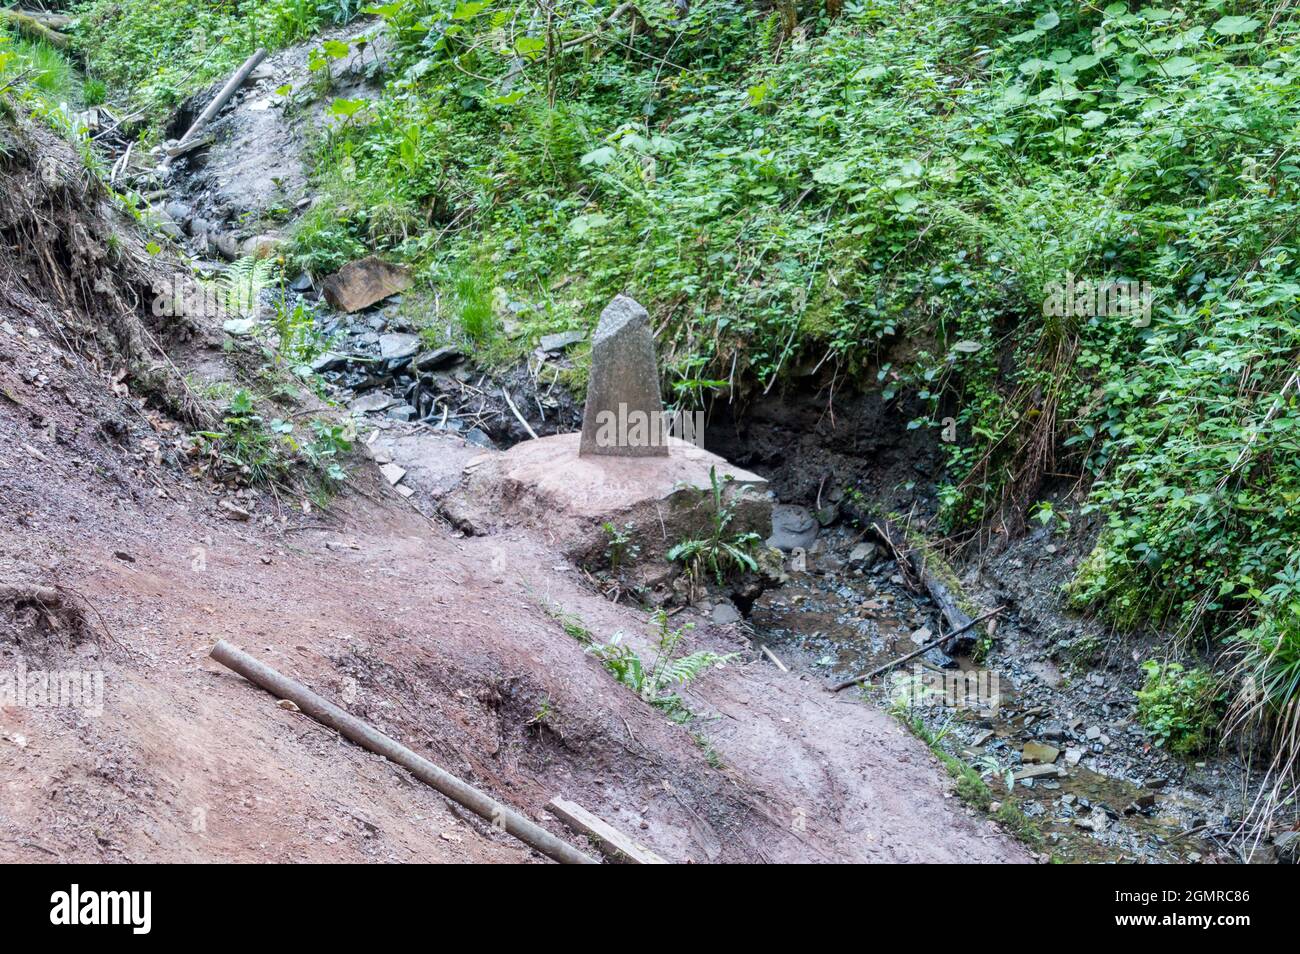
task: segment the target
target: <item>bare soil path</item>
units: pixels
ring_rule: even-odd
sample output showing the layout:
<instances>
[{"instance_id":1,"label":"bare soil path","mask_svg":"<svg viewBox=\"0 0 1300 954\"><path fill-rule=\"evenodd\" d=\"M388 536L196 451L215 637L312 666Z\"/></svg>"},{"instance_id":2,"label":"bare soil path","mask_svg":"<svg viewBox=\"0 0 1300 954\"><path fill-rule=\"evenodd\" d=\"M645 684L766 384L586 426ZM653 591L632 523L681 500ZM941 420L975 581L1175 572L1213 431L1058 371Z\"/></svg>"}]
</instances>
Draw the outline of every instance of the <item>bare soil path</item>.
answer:
<instances>
[{"instance_id":1,"label":"bare soil path","mask_svg":"<svg viewBox=\"0 0 1300 954\"><path fill-rule=\"evenodd\" d=\"M21 587L63 587L85 610L84 626L52 630L33 608L10 601L0 643L0 669L103 670L106 685L102 716L65 708L11 706L0 710L0 858L11 860L151 861L525 861L536 857L380 759L356 748L205 658L216 639L227 638L534 818L555 794L574 799L674 861L1025 861L1023 849L951 796L948 780L929 752L891 719L753 658L710 675L693 689L689 701L716 756L714 766L688 730L670 722L613 680L546 610L574 613L598 636L645 631L644 613L603 601L549 545L520 529L467 539L420 515L362 464L357 488L330 513L279 519L272 495L252 501L250 522L225 519L210 488L169 466L137 409L46 336L32 337L12 313L0 336L0 475L0 580ZM693 639L733 650L743 648L738 634L701 626ZM124 435L96 421L128 420Z\"/></svg>"}]
</instances>

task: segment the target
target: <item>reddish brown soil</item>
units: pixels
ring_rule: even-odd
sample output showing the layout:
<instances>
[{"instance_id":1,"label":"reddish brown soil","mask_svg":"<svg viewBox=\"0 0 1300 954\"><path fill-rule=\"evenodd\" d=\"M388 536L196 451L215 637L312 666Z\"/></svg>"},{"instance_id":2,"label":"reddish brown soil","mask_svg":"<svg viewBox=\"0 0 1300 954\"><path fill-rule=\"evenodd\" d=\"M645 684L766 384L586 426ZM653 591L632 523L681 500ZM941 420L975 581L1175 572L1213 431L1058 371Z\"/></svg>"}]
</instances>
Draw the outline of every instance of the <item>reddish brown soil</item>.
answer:
<instances>
[{"instance_id":1,"label":"reddish brown soil","mask_svg":"<svg viewBox=\"0 0 1300 954\"><path fill-rule=\"evenodd\" d=\"M224 637L313 687L440 764L559 831L542 807L555 794L574 799L674 861L1026 861L1018 845L951 797L949 781L926 749L886 716L752 658L705 677L688 695L699 718L690 730L672 723L613 680L546 611L548 604L577 615L599 637L645 631L644 613L601 600L549 546L520 530L461 539L374 480L370 462L358 462L357 489L336 502L332 513L303 515L292 501L260 495L250 523L225 519L212 488L168 464L170 434L153 432L137 402L111 393L107 377L10 316L12 332L0 329L0 584L58 587L84 610L85 624L35 639L31 627L0 632L0 668L99 669L106 673L105 711L99 718L72 709L11 707L0 711L0 859L90 861L528 861L537 857L381 759L357 748L207 659L209 647ZM743 650L737 634L700 627L692 642ZM713 768L690 731L704 735L722 761Z\"/></svg>"},{"instance_id":2,"label":"reddish brown soil","mask_svg":"<svg viewBox=\"0 0 1300 954\"><path fill-rule=\"evenodd\" d=\"M556 794L576 801L673 861L1025 861L1026 852L988 821L963 808L936 759L887 715L757 660L739 631L700 624L687 641L741 655L685 693L696 720L679 726L615 681L554 616L572 613L601 641L620 631L645 654L645 613L605 601L563 557L554 535L502 518L489 535L466 538L397 495L359 454L346 492L324 513L285 491L234 494L193 472L180 427L132 390L154 394L193 423L215 418L186 380L208 380L255 376L258 351L225 351L217 319L161 320L147 307L151 273L162 267L94 183L36 174L38 156L59 154L69 170L79 168L67 145L33 127L3 175L9 191L0 212L0 244L15 252L0 262L0 675L27 668L104 674L103 712L24 705L0 706L0 861L532 861L538 857L382 759L351 744L209 660L211 645L224 638L315 689L442 766L560 833L542 808ZM464 448L431 444L430 459L462 460Z\"/></svg>"}]
</instances>

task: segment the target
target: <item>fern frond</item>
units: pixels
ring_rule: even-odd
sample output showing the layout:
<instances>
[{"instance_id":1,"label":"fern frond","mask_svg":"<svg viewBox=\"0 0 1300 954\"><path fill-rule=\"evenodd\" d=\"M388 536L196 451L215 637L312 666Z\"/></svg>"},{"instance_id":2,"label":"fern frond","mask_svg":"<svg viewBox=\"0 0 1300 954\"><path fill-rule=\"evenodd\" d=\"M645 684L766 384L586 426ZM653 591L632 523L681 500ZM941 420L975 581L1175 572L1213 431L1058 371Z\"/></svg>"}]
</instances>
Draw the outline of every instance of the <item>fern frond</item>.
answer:
<instances>
[{"instance_id":1,"label":"fern frond","mask_svg":"<svg viewBox=\"0 0 1300 954\"><path fill-rule=\"evenodd\" d=\"M269 259L250 257L235 260L217 280L221 304L226 313L251 317L255 309L260 292L275 278L275 263Z\"/></svg>"}]
</instances>

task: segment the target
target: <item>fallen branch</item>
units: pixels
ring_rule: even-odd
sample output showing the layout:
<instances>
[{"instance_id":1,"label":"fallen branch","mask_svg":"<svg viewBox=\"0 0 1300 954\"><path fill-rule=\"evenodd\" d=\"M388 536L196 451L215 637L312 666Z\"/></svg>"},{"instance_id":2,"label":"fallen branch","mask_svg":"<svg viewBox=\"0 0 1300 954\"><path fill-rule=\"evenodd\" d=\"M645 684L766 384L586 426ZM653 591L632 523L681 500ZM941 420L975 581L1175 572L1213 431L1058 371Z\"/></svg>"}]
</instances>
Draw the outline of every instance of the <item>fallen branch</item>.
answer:
<instances>
[{"instance_id":1,"label":"fallen branch","mask_svg":"<svg viewBox=\"0 0 1300 954\"><path fill-rule=\"evenodd\" d=\"M788 667L765 645L759 647L762 653L782 672L789 672Z\"/></svg>"},{"instance_id":2,"label":"fallen branch","mask_svg":"<svg viewBox=\"0 0 1300 954\"><path fill-rule=\"evenodd\" d=\"M636 864L668 864L664 859L614 828L602 819L573 802L556 796L547 806L547 810L573 831L590 839L604 855L614 862Z\"/></svg>"},{"instance_id":3,"label":"fallen branch","mask_svg":"<svg viewBox=\"0 0 1300 954\"><path fill-rule=\"evenodd\" d=\"M0 21L6 22L31 39L45 42L60 49L67 49L70 43L69 37L50 28L35 17L28 13L5 8L0 10Z\"/></svg>"},{"instance_id":4,"label":"fallen branch","mask_svg":"<svg viewBox=\"0 0 1300 954\"><path fill-rule=\"evenodd\" d=\"M40 10L20 9L14 9L13 12L25 15L47 27L54 30L63 30L74 22L75 18L69 15L49 12Z\"/></svg>"},{"instance_id":5,"label":"fallen branch","mask_svg":"<svg viewBox=\"0 0 1300 954\"><path fill-rule=\"evenodd\" d=\"M215 117L247 79L254 69L260 64L267 54L267 50L259 48L246 59L181 138L179 143L184 144L199 132Z\"/></svg>"},{"instance_id":6,"label":"fallen branch","mask_svg":"<svg viewBox=\"0 0 1300 954\"><path fill-rule=\"evenodd\" d=\"M539 437L520 412L512 400L507 390L503 386L501 393L510 409L516 418L523 426L532 439L536 440Z\"/></svg>"},{"instance_id":7,"label":"fallen branch","mask_svg":"<svg viewBox=\"0 0 1300 954\"><path fill-rule=\"evenodd\" d=\"M567 864L596 864L596 860L578 850L489 796L454 776L303 686L222 640L211 650L211 657L280 699L289 699L301 711L326 726L334 729L351 741L405 768L419 780L550 858Z\"/></svg>"},{"instance_id":8,"label":"fallen branch","mask_svg":"<svg viewBox=\"0 0 1300 954\"><path fill-rule=\"evenodd\" d=\"M969 630L972 624L970 616L960 607L955 596L945 583L928 568L924 555L918 557L915 551L899 545L894 539L895 533L889 523L872 523L872 531L890 548L904 573L910 572L939 608L950 630L945 641ZM961 646L955 645L945 648L946 652L960 651Z\"/></svg>"},{"instance_id":9,"label":"fallen branch","mask_svg":"<svg viewBox=\"0 0 1300 954\"><path fill-rule=\"evenodd\" d=\"M848 679L831 687L831 691L837 692L859 683L867 681L937 647L942 643L973 627L977 624L999 613L1007 607L999 606L966 623L962 630L954 631L936 638L926 643L917 649L904 655L869 672Z\"/></svg>"}]
</instances>

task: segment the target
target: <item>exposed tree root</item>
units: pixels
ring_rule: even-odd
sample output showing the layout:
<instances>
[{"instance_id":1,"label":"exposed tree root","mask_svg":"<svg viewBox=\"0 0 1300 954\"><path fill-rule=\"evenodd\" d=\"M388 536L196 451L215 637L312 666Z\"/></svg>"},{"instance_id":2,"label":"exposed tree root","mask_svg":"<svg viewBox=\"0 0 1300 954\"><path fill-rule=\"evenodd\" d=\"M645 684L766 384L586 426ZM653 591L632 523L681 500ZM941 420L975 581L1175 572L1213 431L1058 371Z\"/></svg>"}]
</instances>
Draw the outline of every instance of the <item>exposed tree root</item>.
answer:
<instances>
[{"instance_id":1,"label":"exposed tree root","mask_svg":"<svg viewBox=\"0 0 1300 954\"><path fill-rule=\"evenodd\" d=\"M157 307L159 301L199 299L193 280L176 270L169 275L163 262L152 256L100 181L89 171L69 143L35 122L0 119L0 242L7 250L0 268L0 305L7 311L27 315L34 325L130 388L133 393L146 396L172 416L193 427L209 426L213 418L162 349L171 351L203 335L202 310Z\"/></svg>"}]
</instances>

